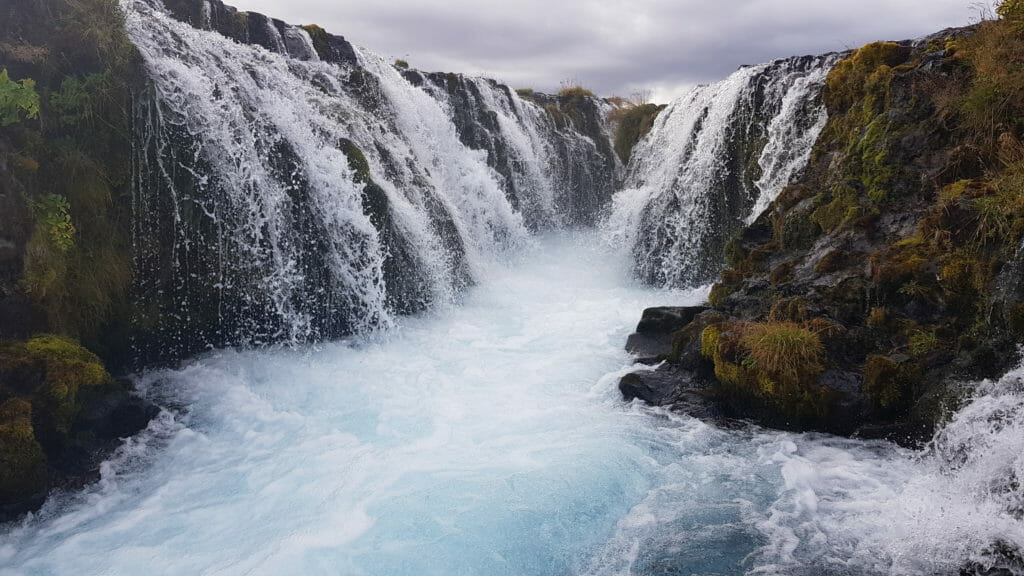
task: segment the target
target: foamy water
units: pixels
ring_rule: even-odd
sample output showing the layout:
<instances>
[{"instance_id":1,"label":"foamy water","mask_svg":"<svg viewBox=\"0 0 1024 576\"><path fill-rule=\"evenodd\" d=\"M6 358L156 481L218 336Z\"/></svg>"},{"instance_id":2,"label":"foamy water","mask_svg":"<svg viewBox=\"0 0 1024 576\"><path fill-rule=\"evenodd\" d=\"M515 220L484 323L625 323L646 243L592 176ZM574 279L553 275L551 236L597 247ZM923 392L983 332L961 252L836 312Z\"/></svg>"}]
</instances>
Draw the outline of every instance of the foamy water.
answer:
<instances>
[{"instance_id":1,"label":"foamy water","mask_svg":"<svg viewBox=\"0 0 1024 576\"><path fill-rule=\"evenodd\" d=\"M104 466L103 480L82 494L53 499L40 514L0 532L0 575L304 575L833 574L951 574L998 536L1011 543L1024 543L1019 521L1008 511L1015 493L979 487L976 480L995 470L1019 471L1019 405L1012 378L990 385L995 408L976 403L934 452L920 455L885 444L746 428L726 430L683 416L622 402L616 384L631 360L621 347L646 305L698 303L703 293L655 292L628 282L628 256L605 251L594 233L545 237L513 263L488 265L482 282L454 306L402 322L399 328L373 340L293 350L221 351L176 369L145 374L138 379L145 395L166 407L163 416ZM999 436L991 431L991 410L1004 414ZM965 444L973 450L972 458L954 457Z\"/></svg>"}]
</instances>

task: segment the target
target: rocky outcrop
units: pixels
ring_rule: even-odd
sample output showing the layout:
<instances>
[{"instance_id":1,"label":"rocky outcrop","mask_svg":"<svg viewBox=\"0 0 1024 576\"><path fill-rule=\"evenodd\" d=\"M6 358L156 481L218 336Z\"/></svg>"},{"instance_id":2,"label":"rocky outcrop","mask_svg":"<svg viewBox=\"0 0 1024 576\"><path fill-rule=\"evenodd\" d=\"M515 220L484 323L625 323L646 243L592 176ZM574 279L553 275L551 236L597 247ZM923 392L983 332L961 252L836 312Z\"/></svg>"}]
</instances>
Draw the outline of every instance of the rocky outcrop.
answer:
<instances>
[{"instance_id":1,"label":"rocky outcrop","mask_svg":"<svg viewBox=\"0 0 1024 576\"><path fill-rule=\"evenodd\" d=\"M56 487L73 488L98 478L100 464L120 442L142 430L157 413L157 409L131 394L127 384L113 379L96 356L70 340L52 335L41 335L22 343L14 342L0 344L0 523L41 504L49 490Z\"/></svg>"},{"instance_id":2,"label":"rocky outcrop","mask_svg":"<svg viewBox=\"0 0 1024 576\"><path fill-rule=\"evenodd\" d=\"M964 382L999 375L1015 362L1024 331L1018 263L1024 224L1022 176L1024 168L1022 101L991 98L990 94L1017 94L1020 89L1004 67L1020 55L1021 41L1002 21L985 23L978 29L950 30L917 42L870 44L853 53L830 71L823 96L830 117L803 175L792 182L764 214L726 245L726 268L711 291L709 308L672 333L673 347L661 372L680 372L679 389L689 389L695 380L709 386L725 412L778 427L886 437L911 444L928 437L938 421L956 406Z\"/></svg>"}]
</instances>

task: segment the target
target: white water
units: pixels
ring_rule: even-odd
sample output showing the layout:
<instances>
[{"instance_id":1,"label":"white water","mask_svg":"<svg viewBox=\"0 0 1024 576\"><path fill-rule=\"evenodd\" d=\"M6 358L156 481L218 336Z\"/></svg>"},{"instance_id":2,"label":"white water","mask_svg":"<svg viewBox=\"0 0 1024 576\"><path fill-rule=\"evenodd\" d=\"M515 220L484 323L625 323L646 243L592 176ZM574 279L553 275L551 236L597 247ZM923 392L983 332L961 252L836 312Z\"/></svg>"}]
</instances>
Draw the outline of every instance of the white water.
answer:
<instances>
[{"instance_id":1,"label":"white water","mask_svg":"<svg viewBox=\"0 0 1024 576\"><path fill-rule=\"evenodd\" d=\"M329 344L306 350L224 351L139 378L144 393L168 411L103 467L103 481L79 495L53 499L38 516L4 529L0 539L0 575L396 575L741 574L950 574L996 538L1024 545L1024 532L1011 509L1020 509L1020 488L1002 490L994 479L1024 472L1020 447L1024 416L1019 373L993 385L947 430L935 453L919 455L884 444L750 429L723 430L690 418L622 402L615 384L630 360L621 347L644 305L695 302L702 293L655 292L629 283L626 257L600 250L595 234L544 237L512 265L491 264L462 305L404 321L399 329L375 342Z\"/></svg>"},{"instance_id":2,"label":"white water","mask_svg":"<svg viewBox=\"0 0 1024 576\"><path fill-rule=\"evenodd\" d=\"M615 196L605 227L612 241L632 249L638 274L655 285L687 286L712 280L721 268L723 243L745 222L749 224L760 215L807 162L812 148L828 117L818 97L827 74L838 57L829 55L812 59L796 58L742 68L722 81L693 88L661 111L650 133L635 147L624 186ZM756 148L758 141L764 141L753 163L742 157L737 145Z\"/></svg>"},{"instance_id":3,"label":"white water","mask_svg":"<svg viewBox=\"0 0 1024 576\"><path fill-rule=\"evenodd\" d=\"M489 165L486 151L469 148L461 142L443 93L431 94L408 83L390 63L367 51L356 49L357 64L320 62L304 29L286 26L283 35L267 24L279 52L237 43L213 31L198 30L163 13L158 0L124 0L128 31L140 53L151 88L139 95L138 164L133 221L140 295L169 294L164 316L185 317L177 337L187 340L189 331L224 329L221 341L232 343L299 342L390 326L399 308L451 302L466 283L475 280L488 260L527 241L524 214L534 227L559 221L559 213L571 211L558 195L569 184L554 147L596 145L574 130L556 131L547 113L503 87L472 79L481 94L479 115L494 114L500 126L489 136L500 141L515 167L508 182ZM366 157L370 175L385 197L389 231L379 230L364 206L364 184L356 179L341 143L352 141ZM259 301L263 313L218 313L215 319L201 311L213 294L230 304ZM387 275L387 257L407 247L409 260L399 263L404 275L421 280L412 294ZM321 329L316 322L324 317L338 317L345 330Z\"/></svg>"}]
</instances>

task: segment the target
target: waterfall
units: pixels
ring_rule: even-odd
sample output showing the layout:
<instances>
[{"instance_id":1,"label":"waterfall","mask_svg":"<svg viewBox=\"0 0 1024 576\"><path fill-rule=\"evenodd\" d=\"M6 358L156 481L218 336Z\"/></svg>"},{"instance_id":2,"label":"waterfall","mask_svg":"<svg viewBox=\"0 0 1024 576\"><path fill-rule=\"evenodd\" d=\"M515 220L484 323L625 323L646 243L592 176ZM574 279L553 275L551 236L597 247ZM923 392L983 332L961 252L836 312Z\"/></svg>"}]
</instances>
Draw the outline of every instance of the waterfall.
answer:
<instances>
[{"instance_id":1,"label":"waterfall","mask_svg":"<svg viewBox=\"0 0 1024 576\"><path fill-rule=\"evenodd\" d=\"M494 81L407 71L406 75L375 54L353 47L339 37L311 37L309 30L207 1L194 13L170 15L155 1L138 0L125 4L129 34L142 55L146 87L136 97L134 215L133 230L140 334L135 346L141 359L181 356L205 347L280 341L301 342L375 330L390 325L396 316L450 301L477 278L482 266L528 240L530 230L590 222L610 197L619 173L605 131L558 125L556 115ZM432 78L451 78L452 86L443 91Z\"/></svg>"},{"instance_id":2,"label":"waterfall","mask_svg":"<svg viewBox=\"0 0 1024 576\"><path fill-rule=\"evenodd\" d=\"M521 211L528 226L533 229L594 224L599 212L608 202L619 183L620 164L610 145L612 137L604 123L587 126L587 119L605 119L612 108L610 104L594 98L569 104L588 107L584 114L563 116L558 98L535 93L528 102L506 86L487 78L474 78L451 74L410 71L405 75L414 85L421 86L441 103L452 119L464 144L468 147L487 151L489 164L502 176L500 180L510 201Z\"/></svg>"},{"instance_id":3,"label":"waterfall","mask_svg":"<svg viewBox=\"0 0 1024 576\"><path fill-rule=\"evenodd\" d=\"M723 81L694 88L676 100L659 115L651 132L635 147L623 189L615 195L612 211L604 226L613 239L633 248L636 274L649 283L668 286L698 285L715 277L722 267L722 250L728 239L756 218L806 164L813 144L828 118L819 97L826 75L840 55L793 58L742 68Z\"/></svg>"}]
</instances>

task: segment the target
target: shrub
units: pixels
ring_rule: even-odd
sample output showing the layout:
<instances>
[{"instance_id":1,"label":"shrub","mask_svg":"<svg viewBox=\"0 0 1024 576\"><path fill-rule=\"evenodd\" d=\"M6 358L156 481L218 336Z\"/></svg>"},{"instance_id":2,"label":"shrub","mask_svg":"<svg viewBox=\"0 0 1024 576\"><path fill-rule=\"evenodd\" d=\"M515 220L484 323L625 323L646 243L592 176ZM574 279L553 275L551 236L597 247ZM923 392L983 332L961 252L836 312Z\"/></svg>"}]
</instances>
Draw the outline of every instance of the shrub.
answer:
<instances>
[{"instance_id":1,"label":"shrub","mask_svg":"<svg viewBox=\"0 0 1024 576\"><path fill-rule=\"evenodd\" d=\"M393 64L395 68L402 69L407 69L409 68L409 64L406 60L402 59L396 59Z\"/></svg>"},{"instance_id":2,"label":"shrub","mask_svg":"<svg viewBox=\"0 0 1024 576\"><path fill-rule=\"evenodd\" d=\"M64 196L57 194L48 194L38 201L34 202L33 206L36 216L36 227L41 230L48 242L59 251L66 252L73 246L76 230L72 222L69 202Z\"/></svg>"},{"instance_id":3,"label":"shrub","mask_svg":"<svg viewBox=\"0 0 1024 576\"><path fill-rule=\"evenodd\" d=\"M558 94L560 98L572 100L579 100L587 98L596 98L596 95L591 91L577 84L573 85L567 85L563 83L563 85Z\"/></svg>"},{"instance_id":4,"label":"shrub","mask_svg":"<svg viewBox=\"0 0 1024 576\"><path fill-rule=\"evenodd\" d=\"M33 119L38 117L40 104L38 94L35 89L35 80L28 78L18 81L14 81L9 78L7 69L5 68L0 71L0 126L8 126L20 122L24 118Z\"/></svg>"}]
</instances>

